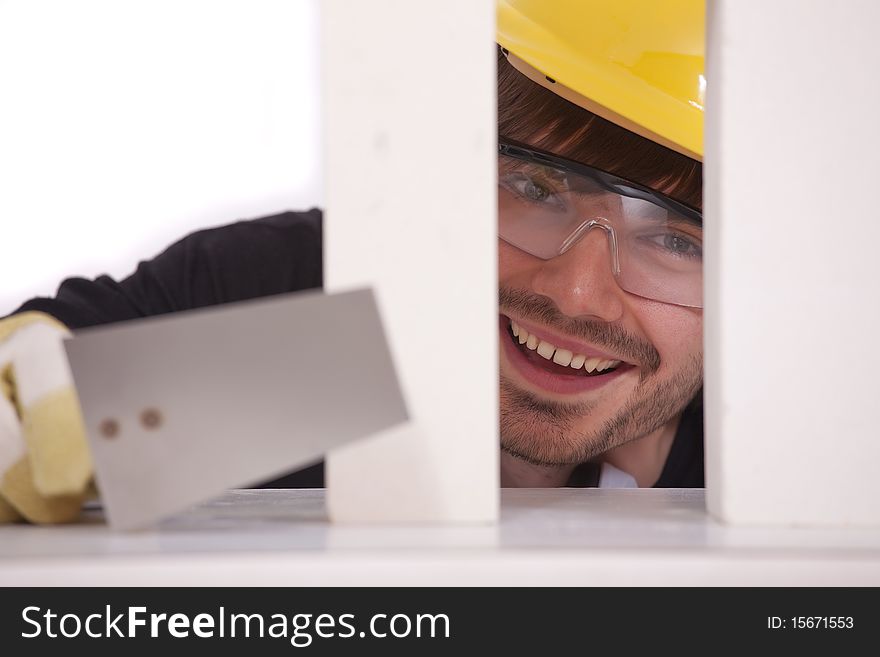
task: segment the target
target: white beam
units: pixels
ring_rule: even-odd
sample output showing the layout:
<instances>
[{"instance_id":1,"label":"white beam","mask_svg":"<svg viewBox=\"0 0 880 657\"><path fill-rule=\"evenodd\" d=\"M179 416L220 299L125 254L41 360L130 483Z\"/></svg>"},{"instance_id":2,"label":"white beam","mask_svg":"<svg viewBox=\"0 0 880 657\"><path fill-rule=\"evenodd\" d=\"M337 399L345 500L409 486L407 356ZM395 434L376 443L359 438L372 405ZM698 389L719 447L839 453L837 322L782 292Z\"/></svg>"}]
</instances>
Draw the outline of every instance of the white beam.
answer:
<instances>
[{"instance_id":1,"label":"white beam","mask_svg":"<svg viewBox=\"0 0 880 657\"><path fill-rule=\"evenodd\" d=\"M877 400L880 353L875 344L880 331L880 226L876 196L880 174L880 122L876 119L880 102L880 42L876 37L880 5L872 0L832 2L825 0L716 0L709 3L706 168L706 280L707 503L710 513L730 523L880 525L880 404Z\"/></svg>"},{"instance_id":2,"label":"white beam","mask_svg":"<svg viewBox=\"0 0 880 657\"><path fill-rule=\"evenodd\" d=\"M413 423L408 427L332 453L327 462L328 504L333 520L347 522L486 522L496 520L498 503L497 293L494 0L322 1L326 211L325 234L325 288L331 292L368 284L375 287Z\"/></svg>"}]
</instances>

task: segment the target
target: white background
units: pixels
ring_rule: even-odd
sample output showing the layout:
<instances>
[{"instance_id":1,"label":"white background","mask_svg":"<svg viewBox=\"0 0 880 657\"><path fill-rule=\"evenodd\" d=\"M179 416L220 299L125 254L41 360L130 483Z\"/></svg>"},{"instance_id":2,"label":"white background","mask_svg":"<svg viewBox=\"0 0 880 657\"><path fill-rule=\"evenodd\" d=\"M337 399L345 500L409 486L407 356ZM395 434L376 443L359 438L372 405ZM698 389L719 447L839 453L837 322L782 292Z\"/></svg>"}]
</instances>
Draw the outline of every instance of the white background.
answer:
<instances>
[{"instance_id":1,"label":"white background","mask_svg":"<svg viewBox=\"0 0 880 657\"><path fill-rule=\"evenodd\" d=\"M320 161L318 16L316 0L162 0L114 2L109 0L0 0L0 315L33 295L52 295L64 276L128 275L140 259L150 258L191 230L291 209L302 209L321 204Z\"/></svg>"}]
</instances>

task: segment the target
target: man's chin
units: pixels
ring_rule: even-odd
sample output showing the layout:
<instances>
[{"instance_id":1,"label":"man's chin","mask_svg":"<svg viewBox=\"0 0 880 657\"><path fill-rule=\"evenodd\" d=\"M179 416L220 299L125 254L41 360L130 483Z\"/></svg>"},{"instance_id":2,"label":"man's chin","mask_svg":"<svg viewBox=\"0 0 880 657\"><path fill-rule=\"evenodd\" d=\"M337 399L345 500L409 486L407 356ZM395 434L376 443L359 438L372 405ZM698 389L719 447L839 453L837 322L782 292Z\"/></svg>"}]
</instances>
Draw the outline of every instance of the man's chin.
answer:
<instances>
[{"instance_id":1,"label":"man's chin","mask_svg":"<svg viewBox=\"0 0 880 657\"><path fill-rule=\"evenodd\" d=\"M500 400L502 416L517 416L524 426L538 426L545 425L555 428L564 428L568 430L576 430L579 425L595 425L600 419L602 407L613 406L613 401L604 399L582 398L557 399L520 383L517 379L508 377L502 373L500 377ZM590 428L582 426L585 430Z\"/></svg>"},{"instance_id":2,"label":"man's chin","mask_svg":"<svg viewBox=\"0 0 880 657\"><path fill-rule=\"evenodd\" d=\"M672 422L677 422L683 410L699 391L702 384L702 360L695 358L669 378L653 380L647 387L642 381L625 397L603 395L598 399L563 402L543 398L522 387L502 373L500 377L500 425L502 445L506 452L528 462L544 464L576 464L586 462L614 448L649 435Z\"/></svg>"},{"instance_id":3,"label":"man's chin","mask_svg":"<svg viewBox=\"0 0 880 657\"><path fill-rule=\"evenodd\" d=\"M602 428L604 423L597 410L597 401L562 402L542 398L502 376L500 382L500 425L502 450L511 456L534 465L550 467L573 465L586 461L609 448L608 441Z\"/></svg>"},{"instance_id":4,"label":"man's chin","mask_svg":"<svg viewBox=\"0 0 880 657\"><path fill-rule=\"evenodd\" d=\"M527 453L519 450L518 446L508 446L502 439L501 448L502 453L516 460L527 464L533 466L544 468L558 468L574 466L581 462L580 460L572 461L563 461L565 462L543 460L538 456L531 453Z\"/></svg>"}]
</instances>

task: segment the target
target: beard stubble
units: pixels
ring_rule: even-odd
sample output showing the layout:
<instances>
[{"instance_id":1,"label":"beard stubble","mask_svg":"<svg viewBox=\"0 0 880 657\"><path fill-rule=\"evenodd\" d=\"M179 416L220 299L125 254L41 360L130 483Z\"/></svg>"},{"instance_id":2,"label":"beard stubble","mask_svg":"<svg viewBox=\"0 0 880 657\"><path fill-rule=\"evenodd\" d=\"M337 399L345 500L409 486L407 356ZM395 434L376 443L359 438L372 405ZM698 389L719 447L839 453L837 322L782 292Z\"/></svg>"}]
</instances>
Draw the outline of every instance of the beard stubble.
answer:
<instances>
[{"instance_id":1,"label":"beard stubble","mask_svg":"<svg viewBox=\"0 0 880 657\"><path fill-rule=\"evenodd\" d=\"M584 420L600 413L608 402L597 401L561 402L542 399L518 386L502 374L500 378L500 425L502 450L534 465L555 466L579 464L594 458L611 449L645 436L665 425L682 412L698 393L702 385L703 362L701 353L693 355L666 379L657 379L662 360L653 345L625 331L622 327L593 320L580 320L563 315L547 297L501 288L499 292L499 305L502 310L516 310L521 316L533 318L566 334L585 339L638 364L640 368L639 381L627 400L605 420L597 420L598 426L578 427Z\"/></svg>"}]
</instances>

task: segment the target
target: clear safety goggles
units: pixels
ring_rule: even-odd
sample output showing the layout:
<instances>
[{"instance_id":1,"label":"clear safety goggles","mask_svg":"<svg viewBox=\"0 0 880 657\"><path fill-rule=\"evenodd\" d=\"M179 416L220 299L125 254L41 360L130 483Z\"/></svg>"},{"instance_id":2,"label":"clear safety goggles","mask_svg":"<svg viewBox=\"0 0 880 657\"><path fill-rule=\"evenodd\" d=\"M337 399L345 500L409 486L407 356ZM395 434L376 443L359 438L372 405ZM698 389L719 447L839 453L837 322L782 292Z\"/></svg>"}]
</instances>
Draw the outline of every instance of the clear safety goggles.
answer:
<instances>
[{"instance_id":1,"label":"clear safety goggles","mask_svg":"<svg viewBox=\"0 0 880 657\"><path fill-rule=\"evenodd\" d=\"M502 138L499 142L498 180L499 190L499 237L516 248L545 260L561 255L573 247L595 227L604 231L610 248L613 273L620 288L635 295L666 303L697 308L702 308L702 216L700 212L648 188L594 168Z\"/></svg>"}]
</instances>

